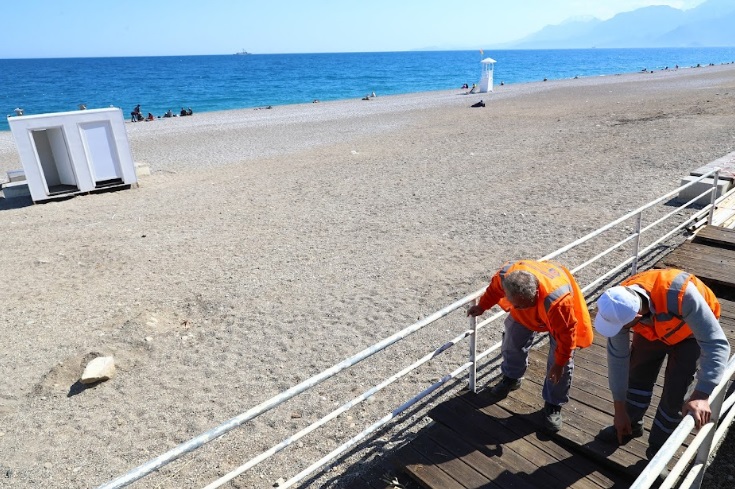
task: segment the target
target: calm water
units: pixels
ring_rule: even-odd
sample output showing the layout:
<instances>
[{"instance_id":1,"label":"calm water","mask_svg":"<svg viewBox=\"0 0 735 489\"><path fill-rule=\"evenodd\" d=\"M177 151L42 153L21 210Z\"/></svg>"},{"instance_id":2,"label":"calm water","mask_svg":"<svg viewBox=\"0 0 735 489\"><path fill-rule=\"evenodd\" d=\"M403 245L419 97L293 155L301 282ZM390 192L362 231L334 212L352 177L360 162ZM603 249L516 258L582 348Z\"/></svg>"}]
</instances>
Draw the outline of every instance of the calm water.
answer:
<instances>
[{"instance_id":1,"label":"calm water","mask_svg":"<svg viewBox=\"0 0 735 489\"><path fill-rule=\"evenodd\" d=\"M74 110L82 103L91 108L114 106L122 107L126 115L139 103L143 112L161 115L169 109L177 113L183 107L190 107L197 112L310 102L315 98L323 101L361 97L373 91L381 95L451 89L478 82L480 75L480 51L443 51L439 52L416 52L202 56L0 60L0 115L11 114L16 107L22 107L29 114ZM735 61L735 48L689 48L685 49L616 49L487 51L484 55L496 59L495 82L514 83L640 71L644 68L656 70L669 67L728 63ZM0 116L0 130L8 130L6 118Z\"/></svg>"}]
</instances>

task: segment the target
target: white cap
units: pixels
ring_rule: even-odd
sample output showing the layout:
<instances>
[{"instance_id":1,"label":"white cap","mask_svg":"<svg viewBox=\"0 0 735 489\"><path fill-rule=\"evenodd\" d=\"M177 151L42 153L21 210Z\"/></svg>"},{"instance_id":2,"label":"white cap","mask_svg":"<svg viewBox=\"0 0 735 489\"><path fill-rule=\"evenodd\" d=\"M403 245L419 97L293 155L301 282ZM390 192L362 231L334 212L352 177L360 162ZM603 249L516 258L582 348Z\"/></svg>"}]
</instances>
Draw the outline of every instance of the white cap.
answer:
<instances>
[{"instance_id":1,"label":"white cap","mask_svg":"<svg viewBox=\"0 0 735 489\"><path fill-rule=\"evenodd\" d=\"M615 286L604 292L599 298L597 302L597 314L594 321L594 326L597 332L603 336L608 337L614 336L621 330L623 326L633 321L639 312L641 304L639 295L622 286Z\"/></svg>"}]
</instances>

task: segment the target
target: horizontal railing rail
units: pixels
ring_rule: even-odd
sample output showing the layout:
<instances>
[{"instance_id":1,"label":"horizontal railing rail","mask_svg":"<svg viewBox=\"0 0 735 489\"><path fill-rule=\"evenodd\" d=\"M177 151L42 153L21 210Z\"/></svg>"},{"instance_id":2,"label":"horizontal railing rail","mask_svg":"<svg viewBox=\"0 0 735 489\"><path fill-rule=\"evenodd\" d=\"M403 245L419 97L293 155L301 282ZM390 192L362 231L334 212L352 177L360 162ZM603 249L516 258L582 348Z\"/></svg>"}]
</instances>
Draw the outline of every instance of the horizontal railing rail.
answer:
<instances>
[{"instance_id":1,"label":"horizontal railing rail","mask_svg":"<svg viewBox=\"0 0 735 489\"><path fill-rule=\"evenodd\" d=\"M679 487L698 487L708 458L714 445L714 431L717 426L721 414L728 409L732 411L732 405L735 393L731 395L727 406L723 401L731 378L735 373L735 354L729 361L722 379L713 391L709 398L712 414L712 421L701 428L661 485L660 489L671 488L693 459L697 457L696 463L690 468L685 480L692 478L687 485L682 483ZM683 444L695 425L695 421L689 413L671 434L666 442L653 458L631 486L631 489L647 489L656 482L659 475ZM720 422L720 438L724 435L732 422L733 416L731 412Z\"/></svg>"},{"instance_id":2,"label":"horizontal railing rail","mask_svg":"<svg viewBox=\"0 0 735 489\"><path fill-rule=\"evenodd\" d=\"M597 238L631 219L636 218L635 231L571 270L576 273L620 250L625 244L635 244L631 255L583 287L586 294L631 265L634 273L640 256L645 256L655 248L707 214L710 223L717 200L716 196L718 169L714 170L660 197L540 259L542 261L553 259ZM500 343L495 343L480 354L476 353L478 331L506 315L501 311L482 321L470 317L470 327L457 336L321 418L208 485L204 489L214 489L233 479L349 410L433 359L469 337L469 360L381 418L284 483L279 484L279 488L290 487L307 477L364 440L371 434L395 420L397 416L427 397L452 380L469 371L469 388L474 391L476 386L477 363L499 349ZM474 303L485 292L483 287L436 312L312 377L273 397L220 425L180 445L99 488L106 489L122 488L146 476L173 461L297 396L380 352L470 303ZM643 213L689 187L711 176L715 178L711 188L645 226L641 227ZM639 250L640 236L686 210L692 213L672 229ZM693 203L710 193L710 203L699 210L691 209Z\"/></svg>"}]
</instances>

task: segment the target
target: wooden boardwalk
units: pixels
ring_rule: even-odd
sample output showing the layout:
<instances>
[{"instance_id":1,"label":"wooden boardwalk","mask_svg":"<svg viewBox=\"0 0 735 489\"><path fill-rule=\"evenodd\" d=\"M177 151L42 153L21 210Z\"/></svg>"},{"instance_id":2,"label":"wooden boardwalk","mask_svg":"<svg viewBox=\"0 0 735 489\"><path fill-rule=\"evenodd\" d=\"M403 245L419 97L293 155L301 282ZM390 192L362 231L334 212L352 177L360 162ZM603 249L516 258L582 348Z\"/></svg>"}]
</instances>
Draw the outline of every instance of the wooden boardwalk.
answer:
<instances>
[{"instance_id":1,"label":"wooden boardwalk","mask_svg":"<svg viewBox=\"0 0 735 489\"><path fill-rule=\"evenodd\" d=\"M612 423L612 403L608 387L605 339L598 336L591 347L576 352L574 379L569 403L563 407L564 425L559 433L549 436L541 431L541 383L544 378L547 347L532 351L529 369L521 388L498 402L484 388L477 393L463 392L434 408L429 414L433 422L412 441L394 453L392 463L423 487L445 489L486 488L627 488L648 462L645 456L648 433L621 446L609 444L597 438L600 430ZM658 262L657 267L676 267L695 274L715 290L722 303L721 323L731 343L735 343L735 230L708 227L701 230L695 239L684 244ZM660 393L662 378L660 376L645 425L648 429ZM367 477L365 487L380 488L402 487Z\"/></svg>"}]
</instances>

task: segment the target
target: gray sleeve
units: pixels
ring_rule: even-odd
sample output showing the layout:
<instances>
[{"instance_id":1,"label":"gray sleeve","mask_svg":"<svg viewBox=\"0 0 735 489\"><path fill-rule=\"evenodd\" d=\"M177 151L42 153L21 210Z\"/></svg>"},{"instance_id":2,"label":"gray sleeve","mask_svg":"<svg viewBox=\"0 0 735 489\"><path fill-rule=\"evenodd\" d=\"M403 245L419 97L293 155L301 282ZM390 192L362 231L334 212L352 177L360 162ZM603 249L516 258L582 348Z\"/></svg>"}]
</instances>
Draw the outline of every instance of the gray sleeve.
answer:
<instances>
[{"instance_id":1,"label":"gray sleeve","mask_svg":"<svg viewBox=\"0 0 735 489\"><path fill-rule=\"evenodd\" d=\"M730 355L730 345L717 319L704 298L699 292L694 284L690 282L685 291L682 303L682 315L684 320L690 328L701 349L696 385L697 390L709 395L721 380Z\"/></svg>"},{"instance_id":2,"label":"gray sleeve","mask_svg":"<svg viewBox=\"0 0 735 489\"><path fill-rule=\"evenodd\" d=\"M617 335L607 338L608 380L613 399L613 401L624 401L627 396L630 350L630 334L628 328L620 331Z\"/></svg>"}]
</instances>

